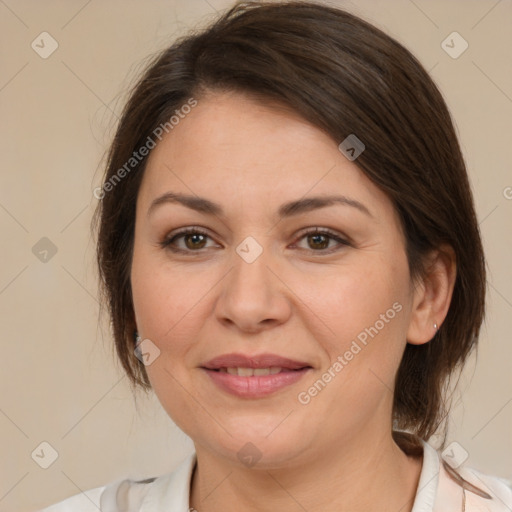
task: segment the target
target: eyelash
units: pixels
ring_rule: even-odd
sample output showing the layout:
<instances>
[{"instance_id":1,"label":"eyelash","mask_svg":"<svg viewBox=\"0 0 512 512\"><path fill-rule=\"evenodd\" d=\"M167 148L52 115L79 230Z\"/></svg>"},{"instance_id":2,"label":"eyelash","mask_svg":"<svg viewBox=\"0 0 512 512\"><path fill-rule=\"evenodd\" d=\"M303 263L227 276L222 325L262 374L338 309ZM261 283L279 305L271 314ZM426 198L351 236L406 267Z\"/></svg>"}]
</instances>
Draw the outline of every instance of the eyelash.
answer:
<instances>
[{"instance_id":1,"label":"eyelash","mask_svg":"<svg viewBox=\"0 0 512 512\"><path fill-rule=\"evenodd\" d=\"M172 246L173 243L179 238L189 235L198 234L206 237L211 238L209 234L199 227L191 227L189 228L185 228L160 242L159 244L162 248L167 249L175 253L201 253L203 249L194 250L184 249L180 249ZM351 246L351 243L347 240L340 237L337 233L325 228L317 228L304 232L301 234L298 240L300 240L310 235L321 235L326 236L337 242L342 246ZM339 250L339 246L334 248L328 249L312 250L314 249L302 249L313 253L330 254Z\"/></svg>"}]
</instances>

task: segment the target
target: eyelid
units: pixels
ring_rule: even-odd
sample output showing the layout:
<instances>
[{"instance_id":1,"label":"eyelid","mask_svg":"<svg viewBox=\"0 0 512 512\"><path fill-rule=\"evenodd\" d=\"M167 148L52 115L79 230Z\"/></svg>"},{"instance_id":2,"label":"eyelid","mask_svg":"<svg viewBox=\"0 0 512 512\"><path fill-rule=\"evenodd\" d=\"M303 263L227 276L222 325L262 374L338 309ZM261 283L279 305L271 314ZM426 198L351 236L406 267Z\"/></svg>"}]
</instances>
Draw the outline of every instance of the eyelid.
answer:
<instances>
[{"instance_id":1,"label":"eyelid","mask_svg":"<svg viewBox=\"0 0 512 512\"><path fill-rule=\"evenodd\" d=\"M352 244L352 240L348 236L343 233L333 229L327 227L317 226L311 226L306 228L301 229L296 236L296 238L301 238L306 235L317 234L315 233L322 234L326 234L336 239L337 238L342 240L348 243Z\"/></svg>"}]
</instances>

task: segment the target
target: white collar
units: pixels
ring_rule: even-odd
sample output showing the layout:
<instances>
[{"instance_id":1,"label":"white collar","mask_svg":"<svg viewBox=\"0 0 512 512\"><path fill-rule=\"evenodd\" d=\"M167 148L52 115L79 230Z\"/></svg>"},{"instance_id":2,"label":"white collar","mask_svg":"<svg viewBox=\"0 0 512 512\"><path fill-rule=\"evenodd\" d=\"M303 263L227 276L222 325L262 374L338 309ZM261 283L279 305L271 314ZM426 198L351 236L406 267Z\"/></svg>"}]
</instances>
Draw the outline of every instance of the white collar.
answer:
<instances>
[{"instance_id":1,"label":"white collar","mask_svg":"<svg viewBox=\"0 0 512 512\"><path fill-rule=\"evenodd\" d=\"M176 511L189 511L190 507L190 487L192 474L197 462L197 457L194 450L173 472L159 477L151 483L151 487L140 508L140 512L154 512L163 510Z\"/></svg>"},{"instance_id":2,"label":"white collar","mask_svg":"<svg viewBox=\"0 0 512 512\"><path fill-rule=\"evenodd\" d=\"M418 484L414 503L411 512L433 512L439 482L440 466L440 460L437 450L424 440L421 440L423 447L423 459L422 468Z\"/></svg>"}]
</instances>

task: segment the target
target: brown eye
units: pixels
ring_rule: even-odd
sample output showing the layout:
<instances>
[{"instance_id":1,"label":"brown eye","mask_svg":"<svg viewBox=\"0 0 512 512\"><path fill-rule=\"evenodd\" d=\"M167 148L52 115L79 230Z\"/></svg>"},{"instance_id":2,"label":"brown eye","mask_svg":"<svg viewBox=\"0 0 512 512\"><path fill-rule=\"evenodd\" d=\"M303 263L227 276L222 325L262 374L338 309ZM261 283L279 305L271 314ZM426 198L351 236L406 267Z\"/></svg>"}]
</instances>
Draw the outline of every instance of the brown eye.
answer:
<instances>
[{"instance_id":1,"label":"brown eye","mask_svg":"<svg viewBox=\"0 0 512 512\"><path fill-rule=\"evenodd\" d=\"M329 238L331 237L326 236L323 234L313 234L307 236L308 242L311 248L316 249L325 249L328 247L329 243Z\"/></svg>"},{"instance_id":2,"label":"brown eye","mask_svg":"<svg viewBox=\"0 0 512 512\"><path fill-rule=\"evenodd\" d=\"M203 248L205 244L206 236L198 233L193 233L195 234L190 234L182 235L183 238L187 247L188 248L193 250L195 249L199 249Z\"/></svg>"},{"instance_id":3,"label":"brown eye","mask_svg":"<svg viewBox=\"0 0 512 512\"><path fill-rule=\"evenodd\" d=\"M338 234L327 229L316 228L305 233L298 240L306 240L307 247L301 247L301 248L310 252L314 252L324 254L328 254L336 251L340 249L340 246L351 246L351 243L347 240L343 238ZM331 244L331 242L336 242L335 244Z\"/></svg>"},{"instance_id":4,"label":"brown eye","mask_svg":"<svg viewBox=\"0 0 512 512\"><path fill-rule=\"evenodd\" d=\"M189 228L168 237L160 243L161 246L174 252L180 252L185 253L198 252L206 247L207 240L212 238L207 233L197 228ZM182 239L184 243L180 244Z\"/></svg>"}]
</instances>

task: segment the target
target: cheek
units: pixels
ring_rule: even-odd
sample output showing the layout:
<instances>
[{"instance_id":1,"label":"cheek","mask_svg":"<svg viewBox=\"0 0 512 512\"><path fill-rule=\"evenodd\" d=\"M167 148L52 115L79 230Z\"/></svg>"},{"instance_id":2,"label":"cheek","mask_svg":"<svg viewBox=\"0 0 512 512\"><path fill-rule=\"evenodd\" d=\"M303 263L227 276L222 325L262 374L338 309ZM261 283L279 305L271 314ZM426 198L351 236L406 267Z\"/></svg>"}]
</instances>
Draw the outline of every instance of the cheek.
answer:
<instances>
[{"instance_id":1,"label":"cheek","mask_svg":"<svg viewBox=\"0 0 512 512\"><path fill-rule=\"evenodd\" d=\"M158 347L160 355L152 364L145 368L155 392L165 400L169 393L175 396L180 395L183 385L190 386L191 372L198 362L198 341L206 337L213 313L214 304L212 298L226 270L220 268L216 270L200 264L183 266L168 262L159 254L143 247L134 252L131 275L133 300L137 326L141 335L150 340ZM188 407L185 403L178 400L180 407Z\"/></svg>"},{"instance_id":2,"label":"cheek","mask_svg":"<svg viewBox=\"0 0 512 512\"><path fill-rule=\"evenodd\" d=\"M335 271L330 278L322 280L322 285L315 288L315 297L311 299L319 315L336 335L342 334L344 338L353 337L379 320L381 314L385 314L391 308L396 301L402 304L407 283L400 268L393 268L387 263L367 263L362 261L357 265L346 266L348 268ZM393 316L395 311L391 311L389 316Z\"/></svg>"},{"instance_id":3,"label":"cheek","mask_svg":"<svg viewBox=\"0 0 512 512\"><path fill-rule=\"evenodd\" d=\"M131 276L132 295L136 320L139 331L145 338L149 338L162 350L167 350L172 347L179 347L176 343L170 344L165 341L172 339L182 326L187 323L182 321L192 309L198 299L194 283L189 281L183 273L170 268L160 262L156 261L154 256L147 251L135 249L132 265Z\"/></svg>"},{"instance_id":4,"label":"cheek","mask_svg":"<svg viewBox=\"0 0 512 512\"><path fill-rule=\"evenodd\" d=\"M157 263L152 255L141 250L138 254L134 253L131 276L133 301L137 326L141 335L155 344L160 353L145 369L153 389L167 412L180 427L185 428L179 420L193 414L188 393L183 392L184 387L191 391L187 366L187 358L193 345L192 341L198 338L198 328L202 323L195 318L200 312L201 305L200 298L205 294L208 287L199 283L188 278L184 273Z\"/></svg>"},{"instance_id":5,"label":"cheek","mask_svg":"<svg viewBox=\"0 0 512 512\"><path fill-rule=\"evenodd\" d=\"M406 317L409 283L407 265L404 255L398 253L392 258L383 256L376 258L372 254L371 262L360 259L360 263L348 266L346 271L337 272L321 289L317 289L320 316L331 332L324 339L324 345L328 353L331 364L341 356L343 368L341 372L350 382L349 386L354 392L358 387L368 385L368 379L375 380L376 376L388 385L392 385L405 345ZM342 377L338 382L346 380Z\"/></svg>"}]
</instances>

